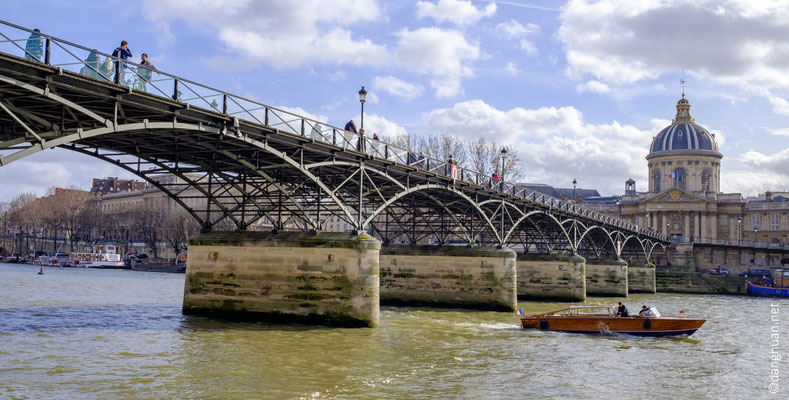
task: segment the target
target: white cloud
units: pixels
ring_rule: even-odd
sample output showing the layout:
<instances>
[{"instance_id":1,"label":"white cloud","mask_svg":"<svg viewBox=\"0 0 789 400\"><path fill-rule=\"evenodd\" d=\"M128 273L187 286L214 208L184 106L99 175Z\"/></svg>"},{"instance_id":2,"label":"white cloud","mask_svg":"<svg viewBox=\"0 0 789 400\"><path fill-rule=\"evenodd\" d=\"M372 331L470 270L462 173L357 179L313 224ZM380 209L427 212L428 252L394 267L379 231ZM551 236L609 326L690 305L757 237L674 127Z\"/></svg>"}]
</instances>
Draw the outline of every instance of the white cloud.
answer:
<instances>
[{"instance_id":1,"label":"white cloud","mask_svg":"<svg viewBox=\"0 0 789 400\"><path fill-rule=\"evenodd\" d=\"M525 27L518 22L513 19L512 20L500 23L496 25L496 31L505 36L511 38L518 38L539 32L540 28L537 24L530 23Z\"/></svg>"},{"instance_id":2,"label":"white cloud","mask_svg":"<svg viewBox=\"0 0 789 400\"><path fill-rule=\"evenodd\" d=\"M789 85L789 34L789 3L773 1L760 2L741 0L718 1L667 0L651 2L635 2L623 0L571 0L563 8L558 36L566 48L567 75L578 79L589 76L608 84L622 84L657 78L662 75L686 69L696 78L739 87L770 99L776 112L789 115L789 105L784 98Z\"/></svg>"},{"instance_id":3,"label":"white cloud","mask_svg":"<svg viewBox=\"0 0 789 400\"><path fill-rule=\"evenodd\" d=\"M608 93L610 90L609 86L601 82L592 80L594 81L589 81L583 84L576 85L576 90L580 93L588 92L601 94Z\"/></svg>"},{"instance_id":4,"label":"white cloud","mask_svg":"<svg viewBox=\"0 0 789 400\"><path fill-rule=\"evenodd\" d=\"M533 55L537 53L537 49L534 44L530 41L526 39L522 39L520 42L520 49L530 55Z\"/></svg>"},{"instance_id":5,"label":"white cloud","mask_svg":"<svg viewBox=\"0 0 789 400\"><path fill-rule=\"evenodd\" d=\"M509 74L513 76L517 76L520 72L520 68L519 70L516 65L512 62L508 62L505 68L505 69Z\"/></svg>"},{"instance_id":6,"label":"white cloud","mask_svg":"<svg viewBox=\"0 0 789 400\"><path fill-rule=\"evenodd\" d=\"M218 37L228 47L246 59L258 61L279 68L292 68L308 63L334 64L340 62L359 65L375 60L385 61L386 49L365 39L354 39L346 27L355 23L375 21L380 18L380 10L374 0L302 0L297 8L289 1L279 0L260 2L248 2L225 0L184 2L177 0L144 0L143 9L155 26L166 27L168 22L174 19L182 19L203 29L208 25L218 30Z\"/></svg>"},{"instance_id":7,"label":"white cloud","mask_svg":"<svg viewBox=\"0 0 789 400\"><path fill-rule=\"evenodd\" d=\"M774 135L779 136L789 136L789 128L783 128L781 129L768 129L769 132Z\"/></svg>"},{"instance_id":8,"label":"white cloud","mask_svg":"<svg viewBox=\"0 0 789 400\"><path fill-rule=\"evenodd\" d=\"M183 2L175 0L145 0L144 7L148 17L157 27L176 19L183 20L202 29L209 27L216 30L219 40L240 59L234 63L227 56L205 61L219 69L226 64L238 69L253 68L260 63L281 69L320 65L341 65L383 67L397 66L424 75L431 75L431 84L439 98L454 96L462 92L461 79L474 75L471 62L481 57L479 44L468 42L461 31L436 28L404 29L395 33L396 43L392 46L376 43L369 39L356 37L350 29L351 25L374 22L384 19L374 0L303 0L297 8L289 1L244 2L225 0L216 0L208 2ZM442 2L437 4L427 3L432 11L458 5L463 10L465 2ZM495 11L495 5L491 4L478 13L483 16ZM329 79L345 79L345 74L340 71L329 75ZM470 22L471 15L462 13L451 17Z\"/></svg>"},{"instance_id":9,"label":"white cloud","mask_svg":"<svg viewBox=\"0 0 789 400\"><path fill-rule=\"evenodd\" d=\"M647 165L645 160L653 134L652 130L642 130L635 127L614 122L607 124L589 124L584 121L582 113L573 107L544 107L537 109L516 108L508 110L498 110L479 99L455 104L452 108L434 110L423 115L424 130L432 134L451 134L467 140L481 137L516 147L527 172L527 181L557 184L573 176L582 182L582 186L597 188L602 193L621 193L623 182L630 177L646 183Z\"/></svg>"},{"instance_id":10,"label":"white cloud","mask_svg":"<svg viewBox=\"0 0 789 400\"><path fill-rule=\"evenodd\" d=\"M402 66L423 74L431 74L437 77L431 80L431 86L436 89L436 97L440 98L451 97L460 93L461 89L460 82L462 78L473 76L473 70L465 61L480 59L480 52L479 45L467 42L462 33L455 30L444 30L436 28L421 28L413 31L406 29L398 33L399 39L394 53L398 63Z\"/></svg>"},{"instance_id":11,"label":"white cloud","mask_svg":"<svg viewBox=\"0 0 789 400\"><path fill-rule=\"evenodd\" d=\"M379 137L384 138L382 137L393 138L399 136L407 135L408 133L406 129L394 122L390 121L383 117L376 114L365 114L365 128L366 134L372 136L373 133L377 133Z\"/></svg>"},{"instance_id":12,"label":"white cloud","mask_svg":"<svg viewBox=\"0 0 789 400\"><path fill-rule=\"evenodd\" d=\"M740 193L746 196L754 196L769 191L785 191L789 190L789 186L786 176L768 172L756 172L736 171L725 174L721 181L721 190L725 193Z\"/></svg>"},{"instance_id":13,"label":"white cloud","mask_svg":"<svg viewBox=\"0 0 789 400\"><path fill-rule=\"evenodd\" d=\"M419 1L416 6L417 8L416 14L419 19L428 18L432 18L439 22L450 22L459 25L466 25L477 22L484 17L489 17L495 14L497 8L495 3L491 3L483 8L476 8L470 1L452 0L440 0L436 3L432 3L427 1Z\"/></svg>"},{"instance_id":14,"label":"white cloud","mask_svg":"<svg viewBox=\"0 0 789 400\"><path fill-rule=\"evenodd\" d=\"M391 94L404 100L411 100L420 96L424 90L424 87L420 85L410 83L390 75L391 76L378 77L374 78L372 86L374 89Z\"/></svg>"},{"instance_id":15,"label":"white cloud","mask_svg":"<svg viewBox=\"0 0 789 400\"><path fill-rule=\"evenodd\" d=\"M743 163L772 173L783 177L783 181L789 186L789 149L782 149L782 150L772 154L767 155L753 150L746 152L739 157Z\"/></svg>"}]
</instances>

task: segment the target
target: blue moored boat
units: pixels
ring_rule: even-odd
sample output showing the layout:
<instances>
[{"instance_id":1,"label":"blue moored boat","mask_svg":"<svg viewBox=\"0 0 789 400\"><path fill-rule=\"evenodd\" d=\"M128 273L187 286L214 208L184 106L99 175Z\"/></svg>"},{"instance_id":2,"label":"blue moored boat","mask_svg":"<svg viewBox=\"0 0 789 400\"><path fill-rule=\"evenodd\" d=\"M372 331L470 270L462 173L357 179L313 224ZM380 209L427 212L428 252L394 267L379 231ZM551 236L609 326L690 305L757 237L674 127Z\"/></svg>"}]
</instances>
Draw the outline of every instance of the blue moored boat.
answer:
<instances>
[{"instance_id":1,"label":"blue moored boat","mask_svg":"<svg viewBox=\"0 0 789 400\"><path fill-rule=\"evenodd\" d=\"M789 270L785 269L773 269L768 276L756 281L756 283L747 280L747 291L750 295L763 296L768 296L789 297Z\"/></svg>"},{"instance_id":2,"label":"blue moored boat","mask_svg":"<svg viewBox=\"0 0 789 400\"><path fill-rule=\"evenodd\" d=\"M747 290L749 295L764 296L770 296L789 297L789 287L763 286L754 284L749 281L747 283Z\"/></svg>"}]
</instances>

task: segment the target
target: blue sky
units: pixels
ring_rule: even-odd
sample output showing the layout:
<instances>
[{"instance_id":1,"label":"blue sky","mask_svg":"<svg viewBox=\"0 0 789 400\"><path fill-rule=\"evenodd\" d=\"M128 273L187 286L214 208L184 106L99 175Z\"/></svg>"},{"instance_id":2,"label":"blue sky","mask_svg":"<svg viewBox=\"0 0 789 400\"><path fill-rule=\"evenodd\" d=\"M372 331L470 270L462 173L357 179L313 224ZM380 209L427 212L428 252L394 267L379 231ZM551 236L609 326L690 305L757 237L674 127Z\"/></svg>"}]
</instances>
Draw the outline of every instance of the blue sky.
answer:
<instances>
[{"instance_id":1,"label":"blue sky","mask_svg":"<svg viewBox=\"0 0 789 400\"><path fill-rule=\"evenodd\" d=\"M671 1L566 1L510 0L501 2L445 0L405 1L346 0L192 1L163 0L86 2L65 0L37 2L34 13L27 2L4 3L1 19L110 53L122 38L129 41L136 60L143 51L159 69L276 106L296 110L338 126L360 114L357 91L363 84L370 93L365 109L365 130L387 135L448 133L467 139L483 137L516 147L528 181L567 187L577 178L580 188L596 188L603 194L621 194L628 178L636 179L638 191L647 190L647 153L652 137L673 119L684 69L687 93L696 122L716 134L723 156L721 190L751 195L768 190L789 190L789 5L781 1ZM97 161L62 150L47 151L0 168L1 202L27 190L40 195L51 185L88 187L93 176L129 176Z\"/></svg>"}]
</instances>

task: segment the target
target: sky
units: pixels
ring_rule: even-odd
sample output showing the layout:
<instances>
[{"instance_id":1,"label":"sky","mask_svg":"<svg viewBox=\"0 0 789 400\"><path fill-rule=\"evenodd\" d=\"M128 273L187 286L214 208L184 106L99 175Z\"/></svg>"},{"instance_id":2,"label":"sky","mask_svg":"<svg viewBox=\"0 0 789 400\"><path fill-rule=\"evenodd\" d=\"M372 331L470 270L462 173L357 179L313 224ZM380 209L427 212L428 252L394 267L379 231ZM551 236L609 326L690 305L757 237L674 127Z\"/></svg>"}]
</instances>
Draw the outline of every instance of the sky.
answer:
<instances>
[{"instance_id":1,"label":"sky","mask_svg":"<svg viewBox=\"0 0 789 400\"><path fill-rule=\"evenodd\" d=\"M406 133L417 135L450 134L469 141L480 137L513 147L522 159L525 181L569 188L575 178L579 188L597 189L602 195L623 194L626 179L633 178L639 191L648 190L646 156L653 137L674 118L683 80L695 122L715 134L722 155L721 190L751 196L767 191L789 191L789 1L731 0L599 0L517 0L495 1L430 0L410 1L356 0L191 0L92 1L61 0L37 2L34 13L25 2L6 2L0 19L109 53L123 40L128 40L136 62L143 51L160 70L339 126L360 116L359 89L363 85L369 93L365 107L365 131L391 136ZM93 177L131 175L88 157L58 149L45 151L0 168L0 203L26 191L41 195L52 185L89 188Z\"/></svg>"}]
</instances>

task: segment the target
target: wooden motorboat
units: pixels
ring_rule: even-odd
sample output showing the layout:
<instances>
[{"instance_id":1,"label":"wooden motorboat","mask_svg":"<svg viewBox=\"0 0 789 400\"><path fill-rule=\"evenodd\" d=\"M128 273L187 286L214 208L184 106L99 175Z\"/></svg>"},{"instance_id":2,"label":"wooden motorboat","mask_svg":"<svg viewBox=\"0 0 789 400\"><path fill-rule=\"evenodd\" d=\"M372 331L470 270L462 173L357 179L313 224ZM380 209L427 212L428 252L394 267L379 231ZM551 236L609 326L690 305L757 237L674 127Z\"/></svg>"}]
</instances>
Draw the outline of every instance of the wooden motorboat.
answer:
<instances>
[{"instance_id":1,"label":"wooden motorboat","mask_svg":"<svg viewBox=\"0 0 789 400\"><path fill-rule=\"evenodd\" d=\"M627 317L616 317L616 307L602 306L572 306L568 308L541 314L530 315L521 317L523 329L535 329L576 333L600 334L613 333L641 336L655 336L692 335L707 320L682 317L664 317L653 307L649 307L646 317L633 316Z\"/></svg>"}]
</instances>

